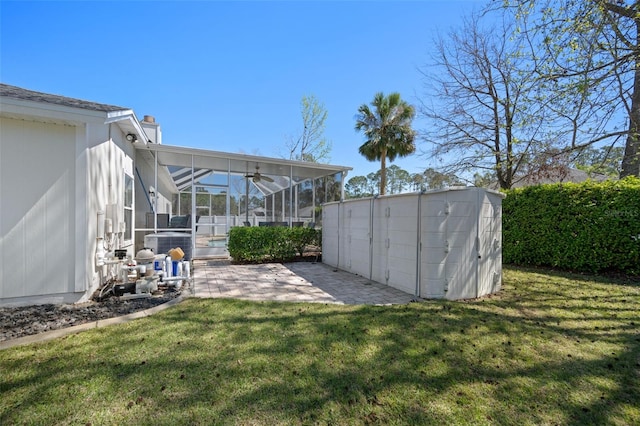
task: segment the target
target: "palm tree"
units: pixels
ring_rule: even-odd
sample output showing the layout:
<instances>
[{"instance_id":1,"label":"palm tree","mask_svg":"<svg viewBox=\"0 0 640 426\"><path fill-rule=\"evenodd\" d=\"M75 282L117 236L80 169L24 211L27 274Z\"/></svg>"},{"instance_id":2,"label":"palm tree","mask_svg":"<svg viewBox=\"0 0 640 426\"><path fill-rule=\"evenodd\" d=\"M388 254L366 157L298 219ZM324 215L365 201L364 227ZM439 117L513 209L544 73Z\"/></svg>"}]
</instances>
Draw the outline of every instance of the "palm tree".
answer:
<instances>
[{"instance_id":1,"label":"palm tree","mask_svg":"<svg viewBox=\"0 0 640 426\"><path fill-rule=\"evenodd\" d=\"M386 159L393 161L397 156L404 157L415 152L415 132L411 127L411 123L415 115L415 111L413 107L401 99L399 93L392 93L387 96L380 92L375 95L371 104L373 111L365 103L359 107L355 127L356 131L363 131L367 141L359 147L359 153L370 161L380 161L380 194L385 195L386 179Z\"/></svg>"}]
</instances>

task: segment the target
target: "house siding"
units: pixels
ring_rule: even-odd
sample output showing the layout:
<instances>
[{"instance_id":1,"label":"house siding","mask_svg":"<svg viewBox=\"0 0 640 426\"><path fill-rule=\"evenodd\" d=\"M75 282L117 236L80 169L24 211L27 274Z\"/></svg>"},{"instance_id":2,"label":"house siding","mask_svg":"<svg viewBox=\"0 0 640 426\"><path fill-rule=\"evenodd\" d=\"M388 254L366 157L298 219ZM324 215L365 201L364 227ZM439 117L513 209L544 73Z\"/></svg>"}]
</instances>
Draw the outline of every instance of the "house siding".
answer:
<instances>
[{"instance_id":1,"label":"house siding","mask_svg":"<svg viewBox=\"0 0 640 426\"><path fill-rule=\"evenodd\" d=\"M108 205L116 205L117 221L124 221L124 173L136 179L134 169L135 151L117 124L106 124L103 113L80 111L76 113L68 111L61 120L57 111L29 106L18 106L10 110L18 113L6 112L12 105L6 104L0 122L0 305L13 306L41 303L73 303L88 300L100 284L104 267L96 267L97 231L97 213L106 210ZM125 248L133 255L133 237L128 243L115 248ZM135 196L132 208L135 212Z\"/></svg>"},{"instance_id":2,"label":"house siding","mask_svg":"<svg viewBox=\"0 0 640 426\"><path fill-rule=\"evenodd\" d=\"M74 279L75 271L73 263L67 260L75 258L75 181L76 177L75 150L76 130L74 126L5 118L0 118L0 240L0 256L2 267L0 271L0 298L10 298L62 294L75 291Z\"/></svg>"}]
</instances>

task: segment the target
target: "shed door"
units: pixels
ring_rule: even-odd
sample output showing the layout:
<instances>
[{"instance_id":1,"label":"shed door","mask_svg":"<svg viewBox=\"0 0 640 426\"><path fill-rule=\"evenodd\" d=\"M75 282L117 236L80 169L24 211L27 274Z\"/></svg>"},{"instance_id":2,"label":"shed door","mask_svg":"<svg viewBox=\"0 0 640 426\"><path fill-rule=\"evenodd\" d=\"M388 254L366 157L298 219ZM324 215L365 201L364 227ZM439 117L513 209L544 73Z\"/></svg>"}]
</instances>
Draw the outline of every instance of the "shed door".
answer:
<instances>
[{"instance_id":1,"label":"shed door","mask_svg":"<svg viewBox=\"0 0 640 426\"><path fill-rule=\"evenodd\" d=\"M447 203L448 213L446 219L445 243L447 252L445 259L446 299L458 299L475 298L477 289L477 271L478 265L477 240L478 233L477 214L477 191L464 191L451 191L447 193Z\"/></svg>"},{"instance_id":2,"label":"shed door","mask_svg":"<svg viewBox=\"0 0 640 426\"><path fill-rule=\"evenodd\" d=\"M479 236L479 244L478 253L479 257L478 295L481 296L496 292L500 289L501 281L501 267L502 263L501 248L501 199L495 196L491 196L485 193L482 198L480 204L481 208Z\"/></svg>"}]
</instances>

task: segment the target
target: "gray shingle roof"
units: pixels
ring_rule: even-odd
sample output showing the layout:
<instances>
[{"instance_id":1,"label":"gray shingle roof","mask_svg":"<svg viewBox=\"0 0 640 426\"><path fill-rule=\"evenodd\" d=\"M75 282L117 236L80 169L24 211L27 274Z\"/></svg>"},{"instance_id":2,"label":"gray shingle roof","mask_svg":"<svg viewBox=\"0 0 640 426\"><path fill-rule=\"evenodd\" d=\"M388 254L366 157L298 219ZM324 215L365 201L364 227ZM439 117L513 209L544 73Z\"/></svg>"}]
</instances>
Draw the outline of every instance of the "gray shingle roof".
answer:
<instances>
[{"instance_id":1,"label":"gray shingle roof","mask_svg":"<svg viewBox=\"0 0 640 426\"><path fill-rule=\"evenodd\" d=\"M48 103L64 106L96 111L109 112L125 110L129 110L130 108L121 107L82 100L56 95L33 91L10 85L0 83L0 96L23 100Z\"/></svg>"}]
</instances>

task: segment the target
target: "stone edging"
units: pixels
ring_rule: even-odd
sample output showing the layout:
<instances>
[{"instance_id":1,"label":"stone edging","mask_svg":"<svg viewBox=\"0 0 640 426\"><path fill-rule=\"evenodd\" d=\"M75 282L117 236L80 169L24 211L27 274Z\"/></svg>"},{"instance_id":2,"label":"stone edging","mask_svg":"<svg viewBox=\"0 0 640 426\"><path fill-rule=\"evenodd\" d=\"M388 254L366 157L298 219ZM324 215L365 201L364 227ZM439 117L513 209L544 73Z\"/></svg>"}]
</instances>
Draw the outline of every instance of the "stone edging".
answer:
<instances>
[{"instance_id":1,"label":"stone edging","mask_svg":"<svg viewBox=\"0 0 640 426\"><path fill-rule=\"evenodd\" d=\"M68 335L96 328L117 324L127 323L135 319L146 317L180 303L185 297L181 295L163 304L144 310L122 316L95 321L60 329L47 331L42 333L21 337L0 342L0 350L8 349L12 347L47 341Z\"/></svg>"}]
</instances>

